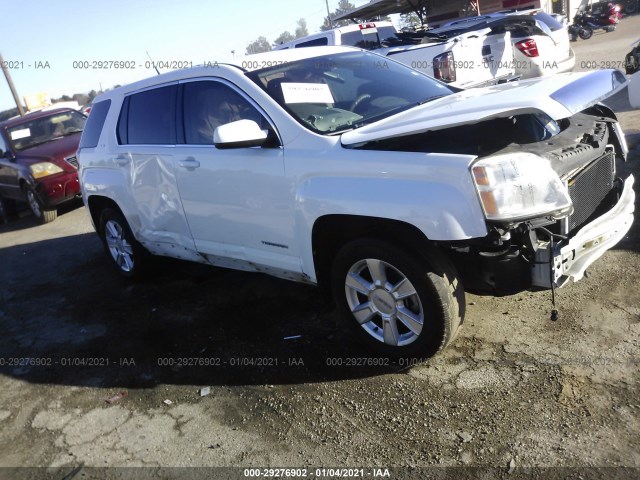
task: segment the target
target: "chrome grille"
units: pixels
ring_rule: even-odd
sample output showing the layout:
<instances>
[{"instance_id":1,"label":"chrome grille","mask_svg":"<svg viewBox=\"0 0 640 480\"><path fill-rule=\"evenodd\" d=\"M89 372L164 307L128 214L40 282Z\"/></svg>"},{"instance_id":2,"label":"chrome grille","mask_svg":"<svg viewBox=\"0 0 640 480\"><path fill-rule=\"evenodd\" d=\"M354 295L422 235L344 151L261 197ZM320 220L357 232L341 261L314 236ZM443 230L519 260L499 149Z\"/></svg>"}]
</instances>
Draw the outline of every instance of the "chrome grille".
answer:
<instances>
[{"instance_id":1,"label":"chrome grille","mask_svg":"<svg viewBox=\"0 0 640 480\"><path fill-rule=\"evenodd\" d=\"M568 185L569 194L574 206L574 212L568 219L568 230L572 231L577 227L582 226L595 212L605 198L613 188L614 178L614 166L615 156L613 151L604 155L592 163L585 169L569 180Z\"/></svg>"},{"instance_id":2,"label":"chrome grille","mask_svg":"<svg viewBox=\"0 0 640 480\"><path fill-rule=\"evenodd\" d=\"M79 168L79 166L78 161L76 156L72 156L72 157L65 158L65 162L66 161L77 169Z\"/></svg>"}]
</instances>

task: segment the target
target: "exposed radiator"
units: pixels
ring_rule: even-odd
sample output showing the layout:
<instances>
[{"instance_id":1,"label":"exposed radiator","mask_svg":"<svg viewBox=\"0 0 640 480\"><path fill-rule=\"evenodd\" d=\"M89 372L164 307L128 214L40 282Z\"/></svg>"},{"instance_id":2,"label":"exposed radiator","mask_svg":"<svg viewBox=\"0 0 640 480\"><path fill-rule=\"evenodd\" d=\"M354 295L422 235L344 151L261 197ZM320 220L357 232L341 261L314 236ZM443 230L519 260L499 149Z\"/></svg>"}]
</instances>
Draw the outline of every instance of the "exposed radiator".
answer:
<instances>
[{"instance_id":1,"label":"exposed radiator","mask_svg":"<svg viewBox=\"0 0 640 480\"><path fill-rule=\"evenodd\" d=\"M615 156L614 152L609 152L590 164L588 167L569 180L568 185L569 194L574 206L574 212L568 219L568 228L569 232L578 227L582 226L597 209L605 198L613 188L614 180L614 166Z\"/></svg>"}]
</instances>

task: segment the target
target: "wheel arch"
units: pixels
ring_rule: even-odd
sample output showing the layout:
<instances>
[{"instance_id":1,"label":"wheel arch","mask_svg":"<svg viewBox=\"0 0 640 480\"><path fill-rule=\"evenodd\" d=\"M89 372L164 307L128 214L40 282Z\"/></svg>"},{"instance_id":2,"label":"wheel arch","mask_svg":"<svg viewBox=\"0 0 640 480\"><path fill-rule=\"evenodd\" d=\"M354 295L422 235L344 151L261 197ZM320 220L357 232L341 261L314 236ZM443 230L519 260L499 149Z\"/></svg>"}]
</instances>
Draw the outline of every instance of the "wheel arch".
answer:
<instances>
[{"instance_id":1,"label":"wheel arch","mask_svg":"<svg viewBox=\"0 0 640 480\"><path fill-rule=\"evenodd\" d=\"M124 213L117 203L112 199L108 197L99 195L93 195L88 197L87 204L92 222L95 230L99 233L100 223L100 218L102 211L107 208L112 208L124 216Z\"/></svg>"},{"instance_id":2,"label":"wheel arch","mask_svg":"<svg viewBox=\"0 0 640 480\"><path fill-rule=\"evenodd\" d=\"M359 239L368 238L386 241L406 250L410 250L420 255L429 263L434 258L430 253L437 249L421 230L409 223L393 219L345 214L330 214L319 217L314 223L312 229L312 247L314 267L318 284L325 292L329 281L332 262L339 250L348 243Z\"/></svg>"}]
</instances>

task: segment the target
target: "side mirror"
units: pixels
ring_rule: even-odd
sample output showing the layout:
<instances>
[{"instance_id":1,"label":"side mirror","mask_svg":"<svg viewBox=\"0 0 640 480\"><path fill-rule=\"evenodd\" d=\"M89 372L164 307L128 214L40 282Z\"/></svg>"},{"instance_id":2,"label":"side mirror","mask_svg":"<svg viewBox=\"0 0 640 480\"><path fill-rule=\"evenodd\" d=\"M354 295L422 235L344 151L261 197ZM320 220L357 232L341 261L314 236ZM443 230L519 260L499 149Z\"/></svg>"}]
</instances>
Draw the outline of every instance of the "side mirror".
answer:
<instances>
[{"instance_id":1,"label":"side mirror","mask_svg":"<svg viewBox=\"0 0 640 480\"><path fill-rule=\"evenodd\" d=\"M255 121L246 119L232 122L220 126L215 129L213 137L214 144L218 149L239 148L244 148L261 146L267 141L267 132L263 131Z\"/></svg>"}]
</instances>

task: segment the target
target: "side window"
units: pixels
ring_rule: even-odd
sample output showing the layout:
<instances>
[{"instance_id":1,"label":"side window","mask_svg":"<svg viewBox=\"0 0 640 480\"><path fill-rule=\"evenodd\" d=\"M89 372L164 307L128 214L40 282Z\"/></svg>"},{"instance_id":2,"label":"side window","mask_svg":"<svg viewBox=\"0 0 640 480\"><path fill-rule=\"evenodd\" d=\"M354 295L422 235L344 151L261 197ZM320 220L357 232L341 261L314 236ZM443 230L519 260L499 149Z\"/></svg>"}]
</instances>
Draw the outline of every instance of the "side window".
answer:
<instances>
[{"instance_id":1,"label":"side window","mask_svg":"<svg viewBox=\"0 0 640 480\"><path fill-rule=\"evenodd\" d=\"M300 48L318 46L324 46L328 45L328 38L326 37L321 37L319 38L299 43L295 45L295 48Z\"/></svg>"},{"instance_id":2,"label":"side window","mask_svg":"<svg viewBox=\"0 0 640 480\"><path fill-rule=\"evenodd\" d=\"M341 43L343 45L348 45L366 49L371 49L380 48L380 40L377 31L378 30L370 29L368 30L375 30L371 33L367 32L367 30L359 30L342 34Z\"/></svg>"},{"instance_id":3,"label":"side window","mask_svg":"<svg viewBox=\"0 0 640 480\"><path fill-rule=\"evenodd\" d=\"M177 84L154 89L131 95L128 102L128 112L126 124L126 144L142 144L171 145L176 143L176 128L175 121L177 90ZM119 127L119 135L122 141L123 133Z\"/></svg>"},{"instance_id":4,"label":"side window","mask_svg":"<svg viewBox=\"0 0 640 480\"><path fill-rule=\"evenodd\" d=\"M263 128L268 128L268 124L262 115L244 97L228 86L216 81L198 81L183 84L184 126L186 144L213 145L213 136L215 128L224 124L243 119L253 120Z\"/></svg>"},{"instance_id":5,"label":"side window","mask_svg":"<svg viewBox=\"0 0 640 480\"><path fill-rule=\"evenodd\" d=\"M82 148L93 148L97 146L99 141L100 135L104 125L105 120L111 104L111 100L106 100L95 103L92 107L92 110L85 124L79 147Z\"/></svg>"}]
</instances>

